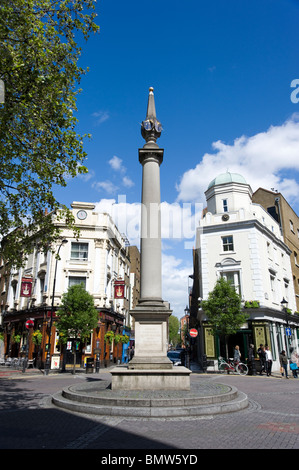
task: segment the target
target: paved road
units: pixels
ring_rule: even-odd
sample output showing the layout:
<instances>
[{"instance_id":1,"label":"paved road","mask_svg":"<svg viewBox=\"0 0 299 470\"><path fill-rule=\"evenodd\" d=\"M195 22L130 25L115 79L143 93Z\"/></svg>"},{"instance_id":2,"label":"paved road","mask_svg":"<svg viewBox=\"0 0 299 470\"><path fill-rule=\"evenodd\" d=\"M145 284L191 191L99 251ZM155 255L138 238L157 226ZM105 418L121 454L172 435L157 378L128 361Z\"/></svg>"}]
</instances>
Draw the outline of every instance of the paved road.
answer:
<instances>
[{"instance_id":1,"label":"paved road","mask_svg":"<svg viewBox=\"0 0 299 470\"><path fill-rule=\"evenodd\" d=\"M154 421L136 419L106 418L75 413L56 408L51 403L50 396L68 385L85 381L108 379L110 375L108 371L93 375L81 374L58 374L46 376L39 374L32 374L29 369L25 374L15 373L8 376L0 373L0 449L106 449L113 455L113 450L130 451L139 449L160 450L178 453L188 449L299 449L299 380L265 377L267 376L247 377L220 375L192 374L192 381L212 381L234 385L249 396L250 406L245 410L229 414L200 417L196 419L162 419Z\"/></svg>"}]
</instances>

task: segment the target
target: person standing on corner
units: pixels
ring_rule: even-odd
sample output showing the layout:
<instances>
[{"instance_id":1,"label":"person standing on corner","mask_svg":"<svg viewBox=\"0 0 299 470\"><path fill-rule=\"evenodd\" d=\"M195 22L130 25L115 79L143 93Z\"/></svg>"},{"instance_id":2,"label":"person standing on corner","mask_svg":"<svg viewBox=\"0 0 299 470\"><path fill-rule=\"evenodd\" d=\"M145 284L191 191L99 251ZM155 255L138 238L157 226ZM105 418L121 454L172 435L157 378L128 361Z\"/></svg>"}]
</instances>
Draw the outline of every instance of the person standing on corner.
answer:
<instances>
[{"instance_id":1,"label":"person standing on corner","mask_svg":"<svg viewBox=\"0 0 299 470\"><path fill-rule=\"evenodd\" d=\"M234 361L235 363L239 363L241 359L241 355L240 350L238 345L236 345L234 351Z\"/></svg>"},{"instance_id":2,"label":"person standing on corner","mask_svg":"<svg viewBox=\"0 0 299 470\"><path fill-rule=\"evenodd\" d=\"M265 349L263 345L264 344L260 344L260 346L257 352L258 352L259 357L260 361L261 370L260 371L260 375L262 375L263 371L266 372L266 360Z\"/></svg>"},{"instance_id":3,"label":"person standing on corner","mask_svg":"<svg viewBox=\"0 0 299 470\"><path fill-rule=\"evenodd\" d=\"M293 376L294 378L298 378L297 372L298 370L298 355L295 351L293 347L290 351L291 352L290 363L290 368L292 371Z\"/></svg>"},{"instance_id":4,"label":"person standing on corner","mask_svg":"<svg viewBox=\"0 0 299 470\"><path fill-rule=\"evenodd\" d=\"M266 368L267 376L271 376L272 368L273 359L272 354L270 350L268 345L265 346L266 362Z\"/></svg>"},{"instance_id":5,"label":"person standing on corner","mask_svg":"<svg viewBox=\"0 0 299 470\"><path fill-rule=\"evenodd\" d=\"M284 376L284 371L285 373L286 379L290 378L288 376L287 368L288 364L288 360L286 355L285 350L282 350L279 357L280 363L282 370L282 376Z\"/></svg>"}]
</instances>

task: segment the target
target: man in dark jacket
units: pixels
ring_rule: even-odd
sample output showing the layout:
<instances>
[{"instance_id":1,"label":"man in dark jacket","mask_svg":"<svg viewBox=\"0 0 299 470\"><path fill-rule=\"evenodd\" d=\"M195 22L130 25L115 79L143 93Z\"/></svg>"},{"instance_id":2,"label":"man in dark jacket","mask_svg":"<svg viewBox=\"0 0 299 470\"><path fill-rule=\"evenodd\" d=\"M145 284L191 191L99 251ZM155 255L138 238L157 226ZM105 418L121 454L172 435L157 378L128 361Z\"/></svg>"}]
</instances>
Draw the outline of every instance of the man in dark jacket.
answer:
<instances>
[{"instance_id":1,"label":"man in dark jacket","mask_svg":"<svg viewBox=\"0 0 299 470\"><path fill-rule=\"evenodd\" d=\"M260 346L257 352L258 352L259 357L260 361L261 368L260 373L261 376L262 374L262 372L266 372L266 356L265 349L263 345L264 344L260 344Z\"/></svg>"}]
</instances>

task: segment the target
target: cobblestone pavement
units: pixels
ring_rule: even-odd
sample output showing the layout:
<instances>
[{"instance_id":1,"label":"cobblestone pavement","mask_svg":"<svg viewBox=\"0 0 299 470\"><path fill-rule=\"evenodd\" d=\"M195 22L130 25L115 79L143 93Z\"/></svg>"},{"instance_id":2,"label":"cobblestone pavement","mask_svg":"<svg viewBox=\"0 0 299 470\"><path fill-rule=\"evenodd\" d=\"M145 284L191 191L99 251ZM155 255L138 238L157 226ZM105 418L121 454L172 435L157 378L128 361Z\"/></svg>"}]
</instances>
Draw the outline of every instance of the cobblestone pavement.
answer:
<instances>
[{"instance_id":1,"label":"cobblestone pavement","mask_svg":"<svg viewBox=\"0 0 299 470\"><path fill-rule=\"evenodd\" d=\"M188 449L299 449L299 379L259 376L253 377L241 377L236 375L192 374L192 383L219 383L232 385L248 395L249 407L245 410L232 413L194 418L166 419L149 420L145 419L126 419L115 417L108 418L75 413L56 408L51 403L51 395L67 386L85 381L104 380L111 376L108 371L97 374L51 374L47 376L28 370L25 374L15 373L8 374L0 371L0 449L104 449L112 452L118 450L125 452L132 450L145 449L181 452Z\"/></svg>"}]
</instances>

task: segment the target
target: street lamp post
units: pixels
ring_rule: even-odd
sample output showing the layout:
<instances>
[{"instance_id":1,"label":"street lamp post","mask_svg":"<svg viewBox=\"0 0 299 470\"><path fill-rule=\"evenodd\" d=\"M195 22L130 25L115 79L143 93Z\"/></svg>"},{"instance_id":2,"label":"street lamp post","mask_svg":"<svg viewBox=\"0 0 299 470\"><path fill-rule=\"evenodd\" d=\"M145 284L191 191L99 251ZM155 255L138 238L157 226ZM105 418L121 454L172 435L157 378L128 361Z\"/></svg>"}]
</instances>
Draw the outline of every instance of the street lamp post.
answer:
<instances>
[{"instance_id":1,"label":"street lamp post","mask_svg":"<svg viewBox=\"0 0 299 470\"><path fill-rule=\"evenodd\" d=\"M60 246L58 248L55 266L54 277L53 283L52 302L51 306L50 319L49 334L47 348L47 353L45 365L45 372L44 370L45 375L49 375L50 365L50 355L51 357L50 351L51 345L52 327L53 319L54 299L55 294L56 278L57 270L58 258L59 252L62 245L68 242L68 240L64 239L61 242Z\"/></svg>"},{"instance_id":2,"label":"street lamp post","mask_svg":"<svg viewBox=\"0 0 299 470\"><path fill-rule=\"evenodd\" d=\"M184 308L185 313L186 321L187 328L185 338L185 347L186 351L185 358L185 364L186 368L190 369L190 340L189 327L190 311L188 307L186 306L185 310ZM187 344L187 340L188 342L188 347Z\"/></svg>"}]
</instances>

